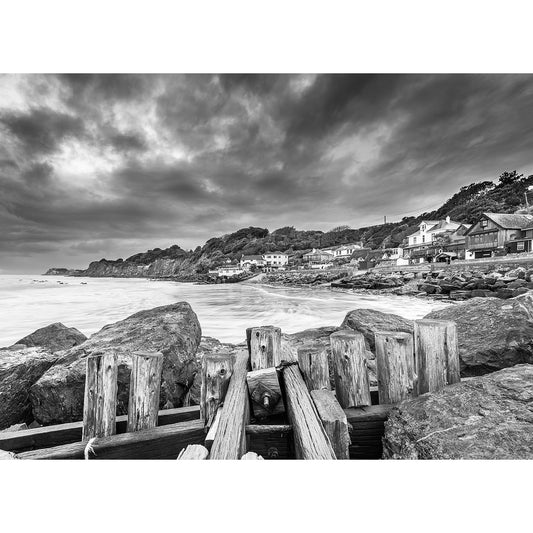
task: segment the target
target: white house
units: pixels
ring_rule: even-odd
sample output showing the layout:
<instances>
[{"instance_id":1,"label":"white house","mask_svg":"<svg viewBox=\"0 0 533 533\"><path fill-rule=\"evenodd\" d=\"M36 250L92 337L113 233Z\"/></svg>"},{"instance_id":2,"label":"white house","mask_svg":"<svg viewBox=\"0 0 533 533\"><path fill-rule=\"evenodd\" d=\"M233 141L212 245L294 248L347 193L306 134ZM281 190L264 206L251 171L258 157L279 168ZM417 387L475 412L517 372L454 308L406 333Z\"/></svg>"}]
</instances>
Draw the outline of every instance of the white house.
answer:
<instances>
[{"instance_id":1,"label":"white house","mask_svg":"<svg viewBox=\"0 0 533 533\"><path fill-rule=\"evenodd\" d=\"M334 249L333 248L334 257L337 258L344 258L351 257L354 251L361 249L361 246L357 244L346 244L348 245L343 245L339 246Z\"/></svg>"},{"instance_id":2,"label":"white house","mask_svg":"<svg viewBox=\"0 0 533 533\"><path fill-rule=\"evenodd\" d=\"M273 252L264 253L262 257L264 262L264 266L269 270L276 269L284 269L288 263L288 255L278 251Z\"/></svg>"},{"instance_id":3,"label":"white house","mask_svg":"<svg viewBox=\"0 0 533 533\"><path fill-rule=\"evenodd\" d=\"M259 267L263 267L265 263L262 255L243 255L240 260L240 267L245 270L249 270L253 266Z\"/></svg>"},{"instance_id":4,"label":"white house","mask_svg":"<svg viewBox=\"0 0 533 533\"><path fill-rule=\"evenodd\" d=\"M231 277L245 273L243 269L236 265L229 265L227 266L221 266L214 270L209 271L209 274L213 275L217 275L219 277Z\"/></svg>"},{"instance_id":5,"label":"white house","mask_svg":"<svg viewBox=\"0 0 533 533\"><path fill-rule=\"evenodd\" d=\"M460 222L451 221L448 215L446 219L438 221L432 220L423 220L419 226L419 230L416 232L408 236L408 240L409 246L418 246L424 244L428 244L435 240L439 234L457 230L461 226Z\"/></svg>"}]
</instances>

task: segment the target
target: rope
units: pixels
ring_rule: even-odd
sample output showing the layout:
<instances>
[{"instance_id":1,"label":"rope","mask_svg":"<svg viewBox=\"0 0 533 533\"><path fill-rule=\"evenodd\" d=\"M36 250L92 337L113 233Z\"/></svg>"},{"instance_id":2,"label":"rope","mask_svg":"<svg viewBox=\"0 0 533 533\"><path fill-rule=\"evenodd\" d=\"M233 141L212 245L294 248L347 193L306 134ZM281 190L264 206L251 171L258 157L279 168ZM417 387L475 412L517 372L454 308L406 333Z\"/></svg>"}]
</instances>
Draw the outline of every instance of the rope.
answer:
<instances>
[{"instance_id":1,"label":"rope","mask_svg":"<svg viewBox=\"0 0 533 533\"><path fill-rule=\"evenodd\" d=\"M89 454L92 452L95 457L96 455L96 454L92 445L93 445L96 440L95 436L88 441L86 446L84 450L84 458L85 460L89 460Z\"/></svg>"}]
</instances>

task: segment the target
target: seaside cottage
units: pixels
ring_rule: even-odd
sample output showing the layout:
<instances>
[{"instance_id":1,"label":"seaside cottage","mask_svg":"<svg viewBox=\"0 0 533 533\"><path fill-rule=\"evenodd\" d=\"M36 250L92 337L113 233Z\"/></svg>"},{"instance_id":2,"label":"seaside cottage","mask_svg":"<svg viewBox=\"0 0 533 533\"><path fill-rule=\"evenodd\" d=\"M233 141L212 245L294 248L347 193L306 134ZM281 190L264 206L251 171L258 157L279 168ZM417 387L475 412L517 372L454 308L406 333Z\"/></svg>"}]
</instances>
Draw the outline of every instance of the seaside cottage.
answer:
<instances>
[{"instance_id":1,"label":"seaside cottage","mask_svg":"<svg viewBox=\"0 0 533 533\"><path fill-rule=\"evenodd\" d=\"M262 255L243 255L240 260L240 265L241 269L248 271L254 266L257 268L262 268L265 264L265 262Z\"/></svg>"},{"instance_id":2,"label":"seaside cottage","mask_svg":"<svg viewBox=\"0 0 533 533\"><path fill-rule=\"evenodd\" d=\"M331 262L333 260L334 256L333 252L329 250L312 249L312 251L307 253L303 255L303 261L311 266L315 265L319 265Z\"/></svg>"},{"instance_id":3,"label":"seaside cottage","mask_svg":"<svg viewBox=\"0 0 533 533\"><path fill-rule=\"evenodd\" d=\"M520 253L532 251L533 227L533 215L523 214L484 213L479 221L465 232L466 244L466 259L478 259L491 257L499 253Z\"/></svg>"},{"instance_id":4,"label":"seaside cottage","mask_svg":"<svg viewBox=\"0 0 533 533\"><path fill-rule=\"evenodd\" d=\"M278 251L270 252L263 254L262 259L263 257L264 265L266 271L279 270L284 270L288 264L288 254Z\"/></svg>"}]
</instances>

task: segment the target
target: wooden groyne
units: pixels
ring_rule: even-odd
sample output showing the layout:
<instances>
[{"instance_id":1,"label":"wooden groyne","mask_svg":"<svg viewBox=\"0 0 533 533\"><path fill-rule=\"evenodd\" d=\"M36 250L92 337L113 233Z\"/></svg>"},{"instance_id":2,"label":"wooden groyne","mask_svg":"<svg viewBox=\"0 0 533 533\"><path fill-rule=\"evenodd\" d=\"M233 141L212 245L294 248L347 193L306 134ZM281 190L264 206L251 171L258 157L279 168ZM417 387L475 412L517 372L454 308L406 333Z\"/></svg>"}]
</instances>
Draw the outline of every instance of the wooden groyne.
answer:
<instances>
[{"instance_id":1,"label":"wooden groyne","mask_svg":"<svg viewBox=\"0 0 533 533\"><path fill-rule=\"evenodd\" d=\"M456 327L453 322L420 320L415 322L414 334L384 331L375 333L376 351L377 387L370 387L364 337L351 329L331 334L331 359L321 350L311 346L300 347L294 360L281 361L280 328L270 326L247 328L248 347L235 354L206 355L202 361L201 405L157 411L161 381L162 355L156 352L137 352L132 354L133 363L130 386L130 402L127 416L116 416L116 399L117 359L112 352L88 357L83 421L22 431L0 433L0 450L11 452L16 459L174 459L186 460L327 459L377 459L381 458L384 424L395 404L423 393L435 391L460 380Z\"/></svg>"}]
</instances>

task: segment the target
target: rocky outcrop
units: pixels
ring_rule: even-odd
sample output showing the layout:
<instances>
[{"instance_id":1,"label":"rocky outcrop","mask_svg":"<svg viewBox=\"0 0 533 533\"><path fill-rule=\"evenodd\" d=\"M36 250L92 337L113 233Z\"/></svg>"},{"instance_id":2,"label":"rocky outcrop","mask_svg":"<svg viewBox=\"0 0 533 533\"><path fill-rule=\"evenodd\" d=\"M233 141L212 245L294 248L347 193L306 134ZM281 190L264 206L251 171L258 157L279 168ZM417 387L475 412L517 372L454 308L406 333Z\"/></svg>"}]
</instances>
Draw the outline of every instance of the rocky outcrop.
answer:
<instances>
[{"instance_id":1,"label":"rocky outcrop","mask_svg":"<svg viewBox=\"0 0 533 533\"><path fill-rule=\"evenodd\" d=\"M494 298L475 298L462 303L429 313L425 318L454 321L457 326L461 365L461 375L466 376L481 375L521 363L533 363L533 296L527 294L507 300Z\"/></svg>"},{"instance_id":2,"label":"rocky outcrop","mask_svg":"<svg viewBox=\"0 0 533 533\"><path fill-rule=\"evenodd\" d=\"M292 271L283 271L267 273L264 281L267 283L279 285L292 285L296 286L305 285L317 285L328 284L346 277L347 273L346 269L341 270L337 269L332 270L316 270L311 272L307 271L300 271L296 270Z\"/></svg>"},{"instance_id":3,"label":"rocky outcrop","mask_svg":"<svg viewBox=\"0 0 533 533\"><path fill-rule=\"evenodd\" d=\"M366 309L356 309L348 313L341 325L341 329L352 329L363 334L367 347L370 351L374 352L375 348L374 334L378 331L389 331L413 333L414 326L412 321L390 313L384 313L376 310Z\"/></svg>"},{"instance_id":4,"label":"rocky outcrop","mask_svg":"<svg viewBox=\"0 0 533 533\"><path fill-rule=\"evenodd\" d=\"M47 371L31 389L32 414L39 423L48 424L80 420L82 416L85 379L85 357L90 354L114 350L118 356L118 383L117 412L125 414L127 409L132 352L139 350L160 351L164 356L160 403L161 407L180 406L197 370L196 353L201 337L201 329L196 315L188 303L181 302L139 312L121 321L106 326L82 344L66 351L54 366Z\"/></svg>"},{"instance_id":5,"label":"rocky outcrop","mask_svg":"<svg viewBox=\"0 0 533 533\"><path fill-rule=\"evenodd\" d=\"M88 339L85 335L75 328L70 328L58 322L39 329L27 336L19 340L16 344L31 347L39 346L45 348L53 353L63 350L71 348L80 344Z\"/></svg>"},{"instance_id":6,"label":"rocky outcrop","mask_svg":"<svg viewBox=\"0 0 533 533\"><path fill-rule=\"evenodd\" d=\"M389 459L533 459L533 365L518 365L511 368L449 386L438 392L425 394L413 400L404 401L394 409L385 425L384 446L384 458Z\"/></svg>"},{"instance_id":7,"label":"rocky outcrop","mask_svg":"<svg viewBox=\"0 0 533 533\"><path fill-rule=\"evenodd\" d=\"M0 429L4 429L16 424L28 421L31 417L30 388L57 360L57 356L44 349L37 347L27 348L23 346L16 346L9 348L0 349Z\"/></svg>"}]
</instances>

